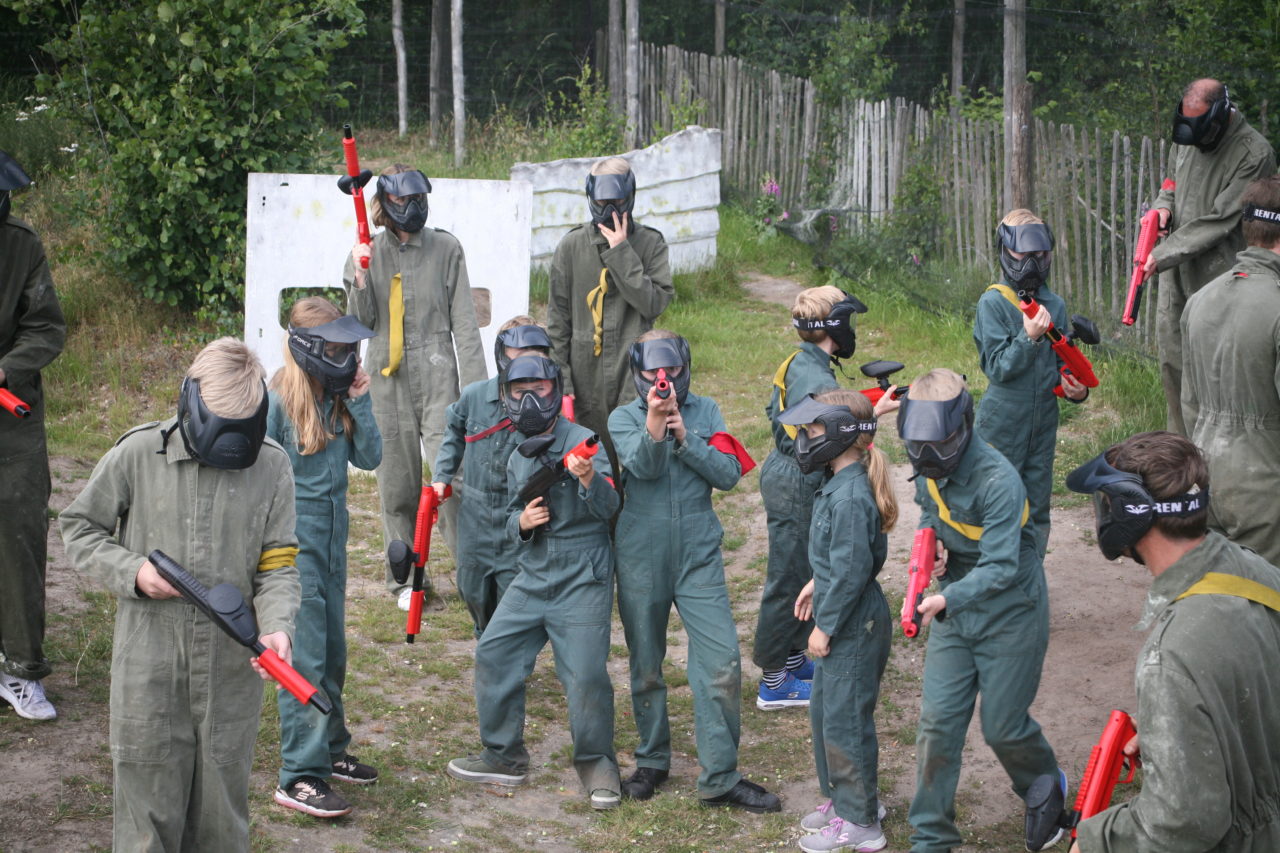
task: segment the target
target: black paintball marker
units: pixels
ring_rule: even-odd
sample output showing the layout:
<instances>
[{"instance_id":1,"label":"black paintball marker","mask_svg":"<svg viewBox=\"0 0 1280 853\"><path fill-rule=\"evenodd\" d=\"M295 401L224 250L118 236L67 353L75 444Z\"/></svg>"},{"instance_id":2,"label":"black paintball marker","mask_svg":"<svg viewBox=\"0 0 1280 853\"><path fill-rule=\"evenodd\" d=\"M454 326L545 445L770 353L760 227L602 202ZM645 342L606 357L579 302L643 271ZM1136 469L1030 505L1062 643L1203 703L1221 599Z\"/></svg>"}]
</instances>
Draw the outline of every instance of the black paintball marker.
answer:
<instances>
[{"instance_id":1,"label":"black paintball marker","mask_svg":"<svg viewBox=\"0 0 1280 853\"><path fill-rule=\"evenodd\" d=\"M859 368L864 375L877 381L877 387L862 390L861 393L868 397L873 406L877 404L892 385L887 377L904 369L904 364L894 361L878 360L863 365ZM909 387L904 385L895 388L891 398L896 400L906 395Z\"/></svg>"},{"instance_id":2,"label":"black paintball marker","mask_svg":"<svg viewBox=\"0 0 1280 853\"><path fill-rule=\"evenodd\" d=\"M549 490L567 474L563 457L557 460L549 459L546 454L555 439L552 434L543 434L527 439L516 447L518 453L526 458L537 458L542 464L519 491L519 501L526 505L534 499L540 497L545 497ZM588 458L594 457L599 448L599 436L593 434L565 454Z\"/></svg>"}]
</instances>

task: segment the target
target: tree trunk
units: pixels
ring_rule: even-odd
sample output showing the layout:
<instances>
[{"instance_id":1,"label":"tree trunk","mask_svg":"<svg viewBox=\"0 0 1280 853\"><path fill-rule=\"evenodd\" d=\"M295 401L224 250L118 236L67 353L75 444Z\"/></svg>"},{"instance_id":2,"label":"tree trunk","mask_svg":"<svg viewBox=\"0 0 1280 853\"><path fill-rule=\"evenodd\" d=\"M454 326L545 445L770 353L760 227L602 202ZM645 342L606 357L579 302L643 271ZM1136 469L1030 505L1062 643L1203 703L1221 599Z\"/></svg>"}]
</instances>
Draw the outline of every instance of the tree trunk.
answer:
<instances>
[{"instance_id":1,"label":"tree trunk","mask_svg":"<svg viewBox=\"0 0 1280 853\"><path fill-rule=\"evenodd\" d=\"M609 92L610 107L617 113L623 112L626 107L625 46L623 0L609 0L607 40L607 52L608 60L606 69Z\"/></svg>"},{"instance_id":2,"label":"tree trunk","mask_svg":"<svg viewBox=\"0 0 1280 853\"><path fill-rule=\"evenodd\" d=\"M966 0L954 0L954 9L953 28L951 44L951 98L953 114L958 111L963 93L963 68L965 29Z\"/></svg>"},{"instance_id":3,"label":"tree trunk","mask_svg":"<svg viewBox=\"0 0 1280 853\"><path fill-rule=\"evenodd\" d=\"M447 10L448 0L432 0L430 49L429 57L429 144L433 147L439 143L439 133L442 120L443 104L442 100L445 59L445 33L448 21Z\"/></svg>"},{"instance_id":4,"label":"tree trunk","mask_svg":"<svg viewBox=\"0 0 1280 853\"><path fill-rule=\"evenodd\" d=\"M725 43L726 11L725 0L715 0L714 31L714 52L716 56L723 56L726 48ZM957 2L963 2L963 0L957 0Z\"/></svg>"},{"instance_id":5,"label":"tree trunk","mask_svg":"<svg viewBox=\"0 0 1280 853\"><path fill-rule=\"evenodd\" d=\"M407 64L403 24L403 0L392 0L392 35L396 64L396 75L398 118L398 131L400 138L407 134L408 100Z\"/></svg>"},{"instance_id":6,"label":"tree trunk","mask_svg":"<svg viewBox=\"0 0 1280 853\"><path fill-rule=\"evenodd\" d=\"M450 21L452 66L454 142L454 162L455 168L461 167L465 161L466 123L462 42L463 17L463 0L452 0Z\"/></svg>"},{"instance_id":7,"label":"tree trunk","mask_svg":"<svg viewBox=\"0 0 1280 853\"><path fill-rule=\"evenodd\" d=\"M1004 21L1004 96L1005 164L1004 201L1006 210L1016 208L1032 208L1034 204L1031 98L1031 88L1026 79L1025 27L1026 19L1026 0L1005 0Z\"/></svg>"},{"instance_id":8,"label":"tree trunk","mask_svg":"<svg viewBox=\"0 0 1280 853\"><path fill-rule=\"evenodd\" d=\"M639 95L639 12L640 0L626 0L626 68L625 72L626 86L626 143L629 149L637 147L640 136Z\"/></svg>"}]
</instances>

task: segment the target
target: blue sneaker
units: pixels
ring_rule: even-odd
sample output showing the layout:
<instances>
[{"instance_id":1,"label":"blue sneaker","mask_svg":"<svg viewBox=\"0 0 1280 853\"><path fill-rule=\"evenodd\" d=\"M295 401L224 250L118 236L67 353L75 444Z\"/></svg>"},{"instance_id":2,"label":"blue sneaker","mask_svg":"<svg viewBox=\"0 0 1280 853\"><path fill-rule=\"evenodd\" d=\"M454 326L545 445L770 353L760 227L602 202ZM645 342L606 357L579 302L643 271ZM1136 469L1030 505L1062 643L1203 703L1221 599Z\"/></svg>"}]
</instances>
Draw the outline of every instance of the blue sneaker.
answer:
<instances>
[{"instance_id":1,"label":"blue sneaker","mask_svg":"<svg viewBox=\"0 0 1280 853\"><path fill-rule=\"evenodd\" d=\"M810 703L811 686L809 682L799 680L794 674L788 672L783 682L777 690L771 689L761 681L756 704L759 710L777 710L789 707L807 707Z\"/></svg>"},{"instance_id":2,"label":"blue sneaker","mask_svg":"<svg viewBox=\"0 0 1280 853\"><path fill-rule=\"evenodd\" d=\"M806 656L804 664L797 668L788 671L798 679L802 681L809 682L813 681L815 670L815 664L812 658Z\"/></svg>"}]
</instances>

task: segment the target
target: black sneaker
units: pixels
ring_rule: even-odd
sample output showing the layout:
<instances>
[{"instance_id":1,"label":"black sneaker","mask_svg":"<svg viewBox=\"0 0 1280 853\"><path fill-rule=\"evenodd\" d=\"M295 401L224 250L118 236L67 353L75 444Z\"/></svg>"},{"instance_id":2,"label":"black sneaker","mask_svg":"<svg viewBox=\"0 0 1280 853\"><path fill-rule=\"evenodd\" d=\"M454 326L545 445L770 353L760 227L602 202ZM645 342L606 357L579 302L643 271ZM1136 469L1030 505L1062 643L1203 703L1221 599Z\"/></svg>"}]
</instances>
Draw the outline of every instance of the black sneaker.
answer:
<instances>
[{"instance_id":1,"label":"black sneaker","mask_svg":"<svg viewBox=\"0 0 1280 853\"><path fill-rule=\"evenodd\" d=\"M319 818L334 818L348 815L352 810L351 804L331 789L326 781L312 776L302 776L286 788L277 788L274 794L275 803Z\"/></svg>"},{"instance_id":2,"label":"black sneaker","mask_svg":"<svg viewBox=\"0 0 1280 853\"><path fill-rule=\"evenodd\" d=\"M669 778L669 771L655 768L643 767L638 767L631 777L622 782L622 794L630 799L642 801L652 798L658 787Z\"/></svg>"},{"instance_id":3,"label":"black sneaker","mask_svg":"<svg viewBox=\"0 0 1280 853\"><path fill-rule=\"evenodd\" d=\"M378 779L378 771L369 765L363 764L354 756L348 753L332 764L332 778L345 782L360 785L375 784Z\"/></svg>"},{"instance_id":4,"label":"black sneaker","mask_svg":"<svg viewBox=\"0 0 1280 853\"><path fill-rule=\"evenodd\" d=\"M711 806L739 808L754 813L781 812L781 804L779 798L759 785L744 778L738 781L728 792L713 798L704 798L699 801L704 805Z\"/></svg>"}]
</instances>

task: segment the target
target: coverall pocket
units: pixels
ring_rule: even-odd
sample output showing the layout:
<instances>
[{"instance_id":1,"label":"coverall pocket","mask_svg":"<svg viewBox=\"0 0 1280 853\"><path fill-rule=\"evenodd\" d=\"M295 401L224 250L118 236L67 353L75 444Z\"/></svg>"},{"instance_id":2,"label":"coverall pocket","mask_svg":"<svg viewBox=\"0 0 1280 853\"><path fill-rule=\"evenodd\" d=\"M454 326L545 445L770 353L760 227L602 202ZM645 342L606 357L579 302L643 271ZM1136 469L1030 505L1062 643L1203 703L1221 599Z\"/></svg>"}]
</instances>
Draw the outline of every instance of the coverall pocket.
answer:
<instances>
[{"instance_id":1,"label":"coverall pocket","mask_svg":"<svg viewBox=\"0 0 1280 853\"><path fill-rule=\"evenodd\" d=\"M119 760L137 762L160 762L166 760L171 750L171 721L175 699L175 655L179 654L173 620L151 608L128 608L120 618L119 633L113 655L111 678L111 743L113 757Z\"/></svg>"}]
</instances>

